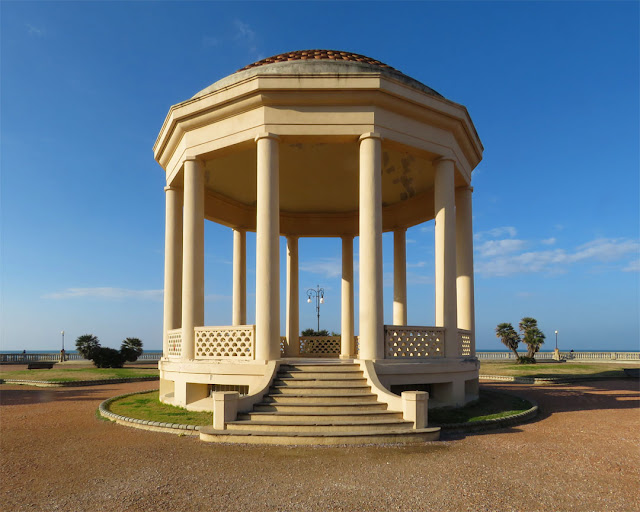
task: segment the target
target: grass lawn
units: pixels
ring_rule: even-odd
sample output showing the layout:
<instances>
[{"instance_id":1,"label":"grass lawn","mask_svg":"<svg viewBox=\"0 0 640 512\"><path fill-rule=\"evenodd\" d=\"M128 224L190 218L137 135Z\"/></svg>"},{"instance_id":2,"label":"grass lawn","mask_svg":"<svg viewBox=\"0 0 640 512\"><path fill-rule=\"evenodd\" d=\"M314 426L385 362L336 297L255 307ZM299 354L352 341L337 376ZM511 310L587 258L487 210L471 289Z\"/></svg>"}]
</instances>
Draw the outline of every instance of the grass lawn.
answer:
<instances>
[{"instance_id":1,"label":"grass lawn","mask_svg":"<svg viewBox=\"0 0 640 512\"><path fill-rule=\"evenodd\" d=\"M530 365L520 365L516 364L512 361L481 361L480 372L481 375L499 375L529 377L539 378L552 377L575 376L604 377L624 377L623 368L636 368L640 366L640 362L632 363L590 363L576 362L554 363L538 363Z\"/></svg>"},{"instance_id":2,"label":"grass lawn","mask_svg":"<svg viewBox=\"0 0 640 512\"><path fill-rule=\"evenodd\" d=\"M453 423L466 423L499 418L516 414L523 412L531 408L532 404L528 401L512 395L491 391L481 390L479 401L459 409L445 408L433 409L429 411L429 425L435 425ZM160 403L158 397L158 391L154 391L132 395L113 401L108 408L111 412L127 417L151 421L196 425L212 425L212 412L192 412L183 408Z\"/></svg>"},{"instance_id":3,"label":"grass lawn","mask_svg":"<svg viewBox=\"0 0 640 512\"><path fill-rule=\"evenodd\" d=\"M456 409L452 408L438 408L429 410L429 424L434 425L475 422L480 421L500 418L513 415L523 412L531 408L532 404L526 400L513 395L480 389L480 397L478 401L461 408Z\"/></svg>"},{"instance_id":4,"label":"grass lawn","mask_svg":"<svg viewBox=\"0 0 640 512\"><path fill-rule=\"evenodd\" d=\"M0 379L36 380L61 382L70 381L100 380L114 378L149 377L158 377L160 372L156 369L146 368L117 368L113 369L109 368L102 369L96 368L61 368L57 370L55 366L51 369L8 371L0 371Z\"/></svg>"},{"instance_id":5,"label":"grass lawn","mask_svg":"<svg viewBox=\"0 0 640 512\"><path fill-rule=\"evenodd\" d=\"M108 408L111 412L127 417L151 421L192 425L211 425L213 421L211 412L193 412L180 407L164 404L159 401L159 391L140 393L121 398L111 402Z\"/></svg>"}]
</instances>

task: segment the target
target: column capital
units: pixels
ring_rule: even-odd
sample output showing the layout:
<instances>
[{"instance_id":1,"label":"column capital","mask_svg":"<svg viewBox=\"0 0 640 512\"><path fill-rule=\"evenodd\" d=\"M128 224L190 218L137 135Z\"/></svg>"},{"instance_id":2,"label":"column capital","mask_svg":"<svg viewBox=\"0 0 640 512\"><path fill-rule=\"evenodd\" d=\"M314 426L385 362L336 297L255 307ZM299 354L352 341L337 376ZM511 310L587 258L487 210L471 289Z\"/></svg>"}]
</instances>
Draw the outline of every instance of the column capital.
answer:
<instances>
[{"instance_id":1,"label":"column capital","mask_svg":"<svg viewBox=\"0 0 640 512\"><path fill-rule=\"evenodd\" d=\"M361 142L366 139L372 138L375 139L382 140L382 136L377 132L365 132L367 133L363 133L359 138L358 141Z\"/></svg>"},{"instance_id":2,"label":"column capital","mask_svg":"<svg viewBox=\"0 0 640 512\"><path fill-rule=\"evenodd\" d=\"M443 155L433 161L435 163L439 163L447 161L450 161L454 163L455 165L456 160L453 156L447 155Z\"/></svg>"},{"instance_id":3,"label":"column capital","mask_svg":"<svg viewBox=\"0 0 640 512\"><path fill-rule=\"evenodd\" d=\"M165 186L164 189L165 192L172 191L178 191L182 190L181 188L173 186Z\"/></svg>"},{"instance_id":4,"label":"column capital","mask_svg":"<svg viewBox=\"0 0 640 512\"><path fill-rule=\"evenodd\" d=\"M397 226L395 227L394 227L392 231L395 233L398 232L406 232L408 228L407 227L403 227Z\"/></svg>"},{"instance_id":5,"label":"column capital","mask_svg":"<svg viewBox=\"0 0 640 512\"><path fill-rule=\"evenodd\" d=\"M202 162L202 161L198 156L194 155L188 155L190 156L185 156L183 160L183 163L188 161L197 162Z\"/></svg>"},{"instance_id":6,"label":"column capital","mask_svg":"<svg viewBox=\"0 0 640 512\"><path fill-rule=\"evenodd\" d=\"M282 139L276 134L271 132L262 132L257 134L254 139L256 143L258 140L267 138L268 139L272 139L278 142Z\"/></svg>"},{"instance_id":7,"label":"column capital","mask_svg":"<svg viewBox=\"0 0 640 512\"><path fill-rule=\"evenodd\" d=\"M456 192L460 191L461 192L468 192L473 193L474 189L475 188L469 185L462 185L464 186L456 187Z\"/></svg>"}]
</instances>

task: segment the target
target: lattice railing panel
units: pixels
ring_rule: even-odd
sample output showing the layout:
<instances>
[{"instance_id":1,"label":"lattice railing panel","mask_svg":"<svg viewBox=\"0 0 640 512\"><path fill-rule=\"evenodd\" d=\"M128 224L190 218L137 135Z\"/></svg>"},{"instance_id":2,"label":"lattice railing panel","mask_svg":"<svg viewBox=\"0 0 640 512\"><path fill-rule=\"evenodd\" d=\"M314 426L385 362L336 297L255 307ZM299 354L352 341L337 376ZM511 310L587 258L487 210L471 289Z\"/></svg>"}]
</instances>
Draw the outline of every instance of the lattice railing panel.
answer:
<instances>
[{"instance_id":1,"label":"lattice railing panel","mask_svg":"<svg viewBox=\"0 0 640 512\"><path fill-rule=\"evenodd\" d=\"M444 328L416 326L400 326L386 325L384 330L385 334L385 359L406 358L437 358L444 357L444 344L445 332Z\"/></svg>"},{"instance_id":2,"label":"lattice railing panel","mask_svg":"<svg viewBox=\"0 0 640 512\"><path fill-rule=\"evenodd\" d=\"M181 356L182 334L182 329L176 329L168 331L168 356Z\"/></svg>"},{"instance_id":3,"label":"lattice railing panel","mask_svg":"<svg viewBox=\"0 0 640 512\"><path fill-rule=\"evenodd\" d=\"M300 336L300 356L331 357L339 357L341 346L341 340L340 336Z\"/></svg>"},{"instance_id":4,"label":"lattice railing panel","mask_svg":"<svg viewBox=\"0 0 640 512\"><path fill-rule=\"evenodd\" d=\"M195 359L240 359L253 360L255 351L255 325L241 325L239 326L213 327L195 327Z\"/></svg>"},{"instance_id":5,"label":"lattice railing panel","mask_svg":"<svg viewBox=\"0 0 640 512\"><path fill-rule=\"evenodd\" d=\"M458 336L459 354L462 356L471 356L471 331L468 330L458 329Z\"/></svg>"}]
</instances>

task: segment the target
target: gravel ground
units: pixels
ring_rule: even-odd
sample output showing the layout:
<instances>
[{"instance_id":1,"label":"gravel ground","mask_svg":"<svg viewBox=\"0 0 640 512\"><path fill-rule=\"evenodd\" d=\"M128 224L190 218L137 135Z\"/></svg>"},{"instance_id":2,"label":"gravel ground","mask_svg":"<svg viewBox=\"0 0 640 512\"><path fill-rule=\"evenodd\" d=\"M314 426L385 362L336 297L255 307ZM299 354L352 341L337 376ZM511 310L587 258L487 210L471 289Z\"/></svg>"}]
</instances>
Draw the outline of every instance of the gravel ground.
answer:
<instances>
[{"instance_id":1,"label":"gravel ground","mask_svg":"<svg viewBox=\"0 0 640 512\"><path fill-rule=\"evenodd\" d=\"M0 458L2 477L0 504L1 511L37 510L42 511L256 511L361 511L640 511L640 392L638 380L585 382L578 385L536 386L500 383L483 384L488 388L516 392L537 401L543 413L533 422L517 427L457 437L410 447L265 447L207 444L191 438L127 428L97 418L95 412L101 400L115 395L153 387L154 383L145 382L76 388L40 388L0 385Z\"/></svg>"}]
</instances>

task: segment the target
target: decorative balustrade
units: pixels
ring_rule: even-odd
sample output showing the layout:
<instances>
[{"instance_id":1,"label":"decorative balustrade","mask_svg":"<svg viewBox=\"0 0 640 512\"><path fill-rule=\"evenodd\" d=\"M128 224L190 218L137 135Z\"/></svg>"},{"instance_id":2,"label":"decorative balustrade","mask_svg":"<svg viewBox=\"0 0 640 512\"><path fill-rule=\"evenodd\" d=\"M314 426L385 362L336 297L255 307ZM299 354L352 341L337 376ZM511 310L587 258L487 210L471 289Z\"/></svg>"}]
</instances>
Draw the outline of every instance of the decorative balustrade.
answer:
<instances>
[{"instance_id":1,"label":"decorative balustrade","mask_svg":"<svg viewBox=\"0 0 640 512\"><path fill-rule=\"evenodd\" d=\"M476 358L484 360L502 360L515 359L515 355L511 352L476 352Z\"/></svg>"},{"instance_id":2,"label":"decorative balustrade","mask_svg":"<svg viewBox=\"0 0 640 512\"><path fill-rule=\"evenodd\" d=\"M222 359L245 360L253 360L255 352L255 325L239 325L241 326L210 327L195 327L195 359Z\"/></svg>"},{"instance_id":3,"label":"decorative balustrade","mask_svg":"<svg viewBox=\"0 0 640 512\"><path fill-rule=\"evenodd\" d=\"M300 357L339 357L341 348L341 336L300 336Z\"/></svg>"},{"instance_id":4,"label":"decorative balustrade","mask_svg":"<svg viewBox=\"0 0 640 512\"><path fill-rule=\"evenodd\" d=\"M30 362L60 362L60 352L49 352L47 353L4 353L0 354L0 363L13 364L26 364ZM161 352L142 353L137 360L140 361L158 361L162 356ZM90 361L85 359L81 354L73 352L65 352L64 361Z\"/></svg>"},{"instance_id":5,"label":"decorative balustrade","mask_svg":"<svg viewBox=\"0 0 640 512\"><path fill-rule=\"evenodd\" d=\"M458 329L458 334L459 356L471 356L471 331L462 329Z\"/></svg>"},{"instance_id":6,"label":"decorative balustrade","mask_svg":"<svg viewBox=\"0 0 640 512\"><path fill-rule=\"evenodd\" d=\"M565 359L578 360L640 360L640 352L560 352L561 357Z\"/></svg>"},{"instance_id":7,"label":"decorative balustrade","mask_svg":"<svg viewBox=\"0 0 640 512\"><path fill-rule=\"evenodd\" d=\"M444 349L445 329L438 327L384 325L385 345L385 359L390 359L411 358L416 359L441 358L445 356Z\"/></svg>"},{"instance_id":8,"label":"decorative balustrade","mask_svg":"<svg viewBox=\"0 0 640 512\"><path fill-rule=\"evenodd\" d=\"M172 357L181 355L182 333L182 329L174 329L168 331L168 356Z\"/></svg>"},{"instance_id":9,"label":"decorative balustrade","mask_svg":"<svg viewBox=\"0 0 640 512\"><path fill-rule=\"evenodd\" d=\"M158 352L154 352L156 353L144 353L139 356L137 360L138 361L158 361L162 358L162 353Z\"/></svg>"},{"instance_id":10,"label":"decorative balustrade","mask_svg":"<svg viewBox=\"0 0 640 512\"><path fill-rule=\"evenodd\" d=\"M60 352L56 352L52 353L32 353L26 354L22 353L0 354L0 362L5 363L22 363L37 362L41 361L46 362L56 362L60 361ZM84 359L78 354L65 354L65 360L71 360L73 356L78 356L78 359Z\"/></svg>"},{"instance_id":11,"label":"decorative balustrade","mask_svg":"<svg viewBox=\"0 0 640 512\"><path fill-rule=\"evenodd\" d=\"M570 352L560 351L560 358L568 360L588 360L598 362L604 362L613 360L624 361L635 361L640 360L640 352ZM511 352L476 352L477 359L484 360L515 360L515 355ZM553 359L554 352L545 351L536 353L535 358L541 360ZM522 352L522 355L526 355L526 352Z\"/></svg>"}]
</instances>

